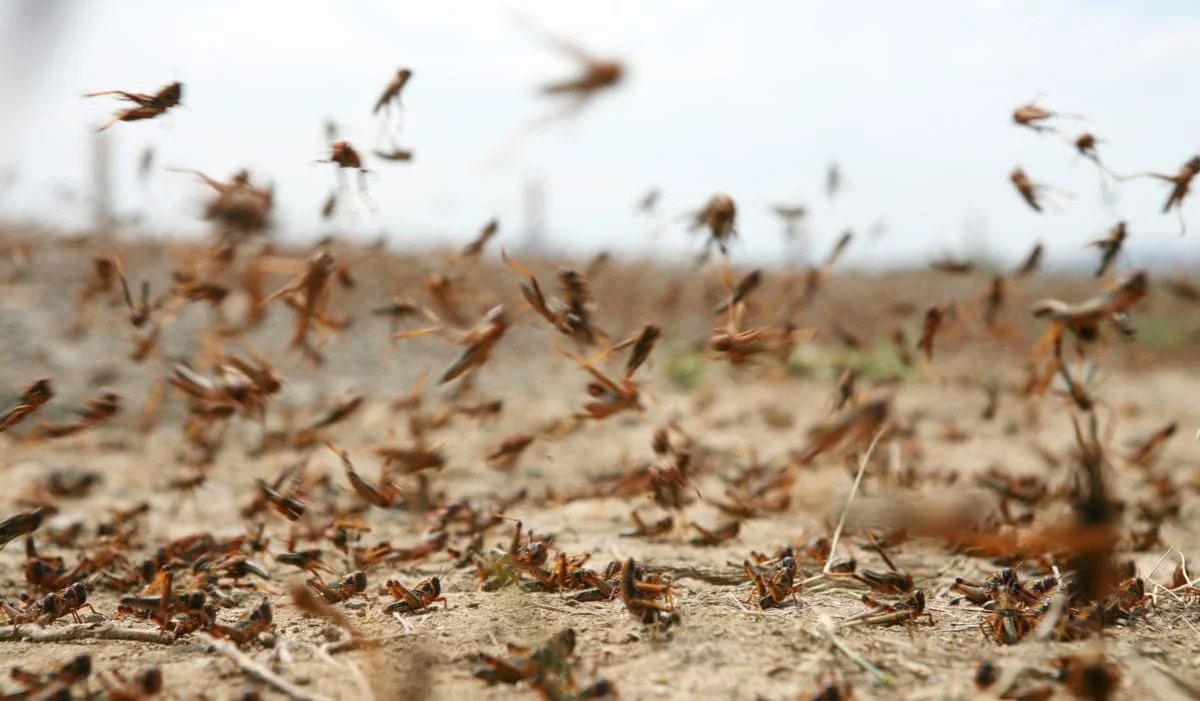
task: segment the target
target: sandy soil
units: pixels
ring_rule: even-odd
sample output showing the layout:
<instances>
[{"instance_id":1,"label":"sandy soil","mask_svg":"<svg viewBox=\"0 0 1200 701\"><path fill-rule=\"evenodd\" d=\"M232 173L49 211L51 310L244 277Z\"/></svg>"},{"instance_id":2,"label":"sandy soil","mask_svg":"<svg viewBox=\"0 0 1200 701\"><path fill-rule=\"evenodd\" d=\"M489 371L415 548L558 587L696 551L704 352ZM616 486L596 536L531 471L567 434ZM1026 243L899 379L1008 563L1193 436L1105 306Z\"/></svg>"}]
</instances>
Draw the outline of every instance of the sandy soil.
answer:
<instances>
[{"instance_id":1,"label":"sandy soil","mask_svg":"<svg viewBox=\"0 0 1200 701\"><path fill-rule=\"evenodd\" d=\"M330 625L298 610L286 592L306 576L262 553L254 555L273 575L258 589L230 590L238 605L219 612L227 623L265 595L274 607L274 634L242 652L309 694L326 698L375 698L536 698L527 684L489 686L472 676L475 653L503 655L505 644L535 645L566 626L576 629L580 678L596 670L626 699L729 698L810 698L822 669L831 663L858 698L979 698L972 679L980 660L1045 669L1051 656L1102 650L1121 671L1120 698L1179 698L1184 694L1161 670L1200 684L1200 616L1191 598L1150 586L1156 604L1143 620L1107 629L1101 640L1000 646L980 634L983 611L951 602L954 577L982 578L999 567L985 559L950 554L933 542L909 541L891 551L925 594L934 625L839 628L836 638L865 665L830 647L829 626L865 610L855 584L818 582L799 594L799 605L766 610L745 602L751 587L740 566L746 557L831 533L851 485L857 452L827 454L801 470L786 512L743 520L738 537L714 547L692 546L689 520L712 528L730 519L708 502L724 495L723 478L753 463L784 466L829 409L836 361L849 357L825 334L811 345L822 350L809 377L775 368L735 370L710 359L687 389L676 365L711 324L712 272L676 271L685 301L673 313L657 315L646 268L613 264L593 281L599 319L619 337L656 318L666 333L643 377L647 410L589 424L563 438L534 442L510 474L490 469L483 456L501 439L565 417L583 405L586 375L550 349L562 338L534 315L522 312L478 381L478 398L503 397L503 413L490 423L459 415L429 437L444 442L445 468L431 475L432 493L486 504L525 489L529 496L506 509L537 532L555 534L554 551L589 554L591 567L630 557L661 571L673 586L682 624L664 632L645 628L618 601L578 603L566 593L479 590L473 566L457 567L445 551L412 563L370 567L366 595L339 606L366 635L384 640L378 649L321 654ZM240 511L255 493L255 485L308 453L309 474L327 473L339 504L356 501L336 458L323 447L255 454L260 429L250 420L234 419L204 485L191 496L169 488L169 481L189 470L180 456L184 400L169 396L152 431L137 430L138 413L155 379L167 375L171 361L198 357L213 316L199 305L189 306L165 328L160 351L140 365L129 362L130 332L122 309L98 303L82 338L64 335L75 309L70 292L89 275L88 254L119 249L132 276L144 275L161 291L174 260L157 246L88 241L70 247L43 243L23 275L14 267L0 294L0 387L10 397L35 378L51 377L58 396L27 424L62 419L82 400L105 388L123 397L123 410L113 422L74 437L39 443L22 442L20 430L3 435L3 517L25 508L19 502L54 469L94 470L103 480L85 498L58 498L54 525L82 520L84 549L109 509L149 502L135 563L169 540L201 531L229 537L246 529ZM947 332L935 369L921 366L893 388L893 416L916 431L910 438L883 441L865 477L844 539L863 568L885 568L867 548L857 519L896 499L896 467L917 475L914 488L958 500L987 467L1042 476L1052 486L1067 481L1073 440L1066 399L1053 395L1022 399L1007 389L1023 380L1025 354L1038 330L1024 318L1030 296L1051 289L1073 300L1095 289L1093 281L1036 281L1016 293L1005 318L1015 328L1005 340L984 339L974 326ZM316 369L285 349L291 313L275 306L264 327L233 342L269 357L287 383L266 412L268 429L309 420L352 391L366 398L357 414L320 435L351 454L360 472L373 478L379 467L368 446L409 442L408 417L389 407L425 371L440 372L458 350L434 337L389 343L387 322L365 313L397 292L421 296L418 274L440 261L377 257L357 264L358 287L334 292L335 306L355 317L354 326L325 345L329 363ZM1114 488L1130 503L1146 496L1146 475L1123 462L1124 442L1174 420L1180 423L1153 470L1180 485L1180 515L1162 524L1162 544L1129 556L1152 582L1169 583L1180 556L1196 556L1200 503L1196 489L1200 381L1181 350L1114 343L1100 354L1099 414L1108 438ZM126 641L0 642L6 666L44 671L80 652L91 654L96 674L161 667L167 698L231 698L251 687L268 699L280 696L192 634L167 645ZM620 537L634 508L650 520L664 515L647 497L557 500L546 497L584 492L600 478L652 462L654 430L674 417L693 439L703 464L693 486L701 495L676 516L677 532L651 539ZM970 300L986 287L987 277L949 278L925 275L874 280L856 275L832 281L810 324L836 318L887 354L883 304L906 298L919 310L946 297ZM388 578L410 585L438 574L449 606L398 619L385 614ZM414 544L430 517L411 508L367 509L368 543ZM0 551L0 599L16 603L26 591L20 538ZM478 281L483 307L497 299L519 310L514 274L494 265ZM89 596L99 622L113 619L121 592L99 584ZM995 419L982 421L982 377L996 377L1004 388ZM265 519L269 553L283 552L289 523L272 513ZM432 413L450 401L451 385L427 389L424 411ZM42 551L74 562L76 550L38 539ZM1065 505L1052 501L1037 510L1036 524L1064 513ZM502 545L511 531L505 524L487 531L487 546ZM346 560L326 541L326 559L341 575ZM1035 444L1063 458L1060 468L1048 467ZM152 624L125 616L119 625L152 631ZM955 488L938 486L937 476L960 472ZM1155 318L1172 318L1157 296L1151 302ZM777 301L790 292L779 286L761 297ZM552 288L551 266L533 266ZM231 318L239 315L237 294L227 302ZM819 566L806 561L799 575L809 577Z\"/></svg>"}]
</instances>

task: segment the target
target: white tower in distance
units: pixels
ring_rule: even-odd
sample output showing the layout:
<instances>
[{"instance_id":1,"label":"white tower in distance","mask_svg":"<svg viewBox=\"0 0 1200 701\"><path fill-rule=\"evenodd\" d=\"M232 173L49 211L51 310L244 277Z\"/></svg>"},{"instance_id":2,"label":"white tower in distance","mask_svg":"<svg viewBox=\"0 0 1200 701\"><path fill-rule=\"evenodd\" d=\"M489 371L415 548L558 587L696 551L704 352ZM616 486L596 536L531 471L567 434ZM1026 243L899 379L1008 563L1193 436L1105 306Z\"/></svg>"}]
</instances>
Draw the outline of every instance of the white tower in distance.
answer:
<instances>
[{"instance_id":1,"label":"white tower in distance","mask_svg":"<svg viewBox=\"0 0 1200 701\"><path fill-rule=\"evenodd\" d=\"M523 250L535 253L543 253L546 246L546 225L545 220L546 202L544 178L540 175L534 175L526 178L524 194L524 236L521 246Z\"/></svg>"}]
</instances>

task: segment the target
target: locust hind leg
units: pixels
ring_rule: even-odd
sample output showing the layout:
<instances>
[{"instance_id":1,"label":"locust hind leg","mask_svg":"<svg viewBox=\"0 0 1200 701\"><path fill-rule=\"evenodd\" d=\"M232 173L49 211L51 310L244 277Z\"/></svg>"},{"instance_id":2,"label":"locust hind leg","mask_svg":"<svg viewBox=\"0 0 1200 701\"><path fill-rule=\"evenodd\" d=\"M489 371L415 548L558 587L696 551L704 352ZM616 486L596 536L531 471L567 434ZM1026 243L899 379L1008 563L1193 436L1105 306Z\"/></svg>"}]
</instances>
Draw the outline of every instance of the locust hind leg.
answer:
<instances>
[{"instance_id":1,"label":"locust hind leg","mask_svg":"<svg viewBox=\"0 0 1200 701\"><path fill-rule=\"evenodd\" d=\"M402 131L404 127L405 113L403 105L399 101L399 97L394 101L395 109L395 131ZM390 110L389 111L389 122L390 120Z\"/></svg>"},{"instance_id":2,"label":"locust hind leg","mask_svg":"<svg viewBox=\"0 0 1200 701\"><path fill-rule=\"evenodd\" d=\"M379 143L386 141L394 142L389 131L389 125L390 105L385 108L386 112L382 119L378 119L377 122L379 127L377 131L376 142Z\"/></svg>"},{"instance_id":3,"label":"locust hind leg","mask_svg":"<svg viewBox=\"0 0 1200 701\"><path fill-rule=\"evenodd\" d=\"M117 114L104 124L96 128L95 132L100 133L105 131L123 119L124 114L123 112Z\"/></svg>"},{"instance_id":4,"label":"locust hind leg","mask_svg":"<svg viewBox=\"0 0 1200 701\"><path fill-rule=\"evenodd\" d=\"M337 183L337 197L339 204L343 202L347 204L346 211L348 216L352 222L357 222L358 218L358 212L354 199L347 196L349 193L349 187L342 169L338 168L336 171Z\"/></svg>"},{"instance_id":5,"label":"locust hind leg","mask_svg":"<svg viewBox=\"0 0 1200 701\"><path fill-rule=\"evenodd\" d=\"M380 210L368 193L367 184L367 171L363 170L359 170L358 176L359 184L359 197L366 205L373 221L379 221Z\"/></svg>"}]
</instances>

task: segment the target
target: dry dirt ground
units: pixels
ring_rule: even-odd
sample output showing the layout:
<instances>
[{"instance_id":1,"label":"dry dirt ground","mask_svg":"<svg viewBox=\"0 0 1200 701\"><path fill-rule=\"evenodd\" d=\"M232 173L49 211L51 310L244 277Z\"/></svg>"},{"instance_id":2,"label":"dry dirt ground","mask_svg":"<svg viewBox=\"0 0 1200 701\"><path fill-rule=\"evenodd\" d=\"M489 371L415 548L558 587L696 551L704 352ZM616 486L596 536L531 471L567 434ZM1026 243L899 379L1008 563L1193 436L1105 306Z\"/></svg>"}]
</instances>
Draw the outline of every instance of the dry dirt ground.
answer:
<instances>
[{"instance_id":1,"label":"dry dirt ground","mask_svg":"<svg viewBox=\"0 0 1200 701\"><path fill-rule=\"evenodd\" d=\"M507 508L529 528L554 535L556 550L589 554L595 568L630 556L662 572L674 587L681 624L664 632L646 629L617 602L576 603L563 593L480 591L473 566L457 567L445 551L419 561L370 568L366 596L340 605L366 635L384 640L378 649L323 654L330 626L297 610L286 592L305 577L263 553L255 556L273 575L259 590L233 590L239 605L219 612L228 623L265 594L274 608L273 646L252 642L242 653L317 698L380 698L536 698L529 686L489 686L472 676L475 653L503 654L506 642L533 646L568 625L578 632L579 675L608 678L623 699L732 698L811 698L822 668L831 664L859 698L982 698L971 681L981 659L1046 670L1051 656L1102 650L1122 673L1118 698L1183 698L1186 694L1167 674L1200 684L1200 611L1190 597L1150 585L1156 604L1144 619L1108 629L1099 641L996 645L978 629L986 614L971 605L951 604L954 577L981 578L999 566L916 540L893 549L896 564L915 575L934 625L849 627L835 633L845 652L831 647L829 628L865 608L853 583L814 582L792 605L766 611L745 602L750 588L740 566L752 551L769 552L831 533L852 482L856 453L826 455L801 470L786 512L744 520L736 538L711 548L692 545L688 521L714 527L730 518L699 497L677 516L677 532L653 539L620 537L634 508L654 520L664 514L648 498L555 500L545 496L584 492L599 478L653 462L652 432L673 418L693 437L706 467L693 486L702 497L723 497L723 477L755 462L780 466L806 444L806 430L826 417L839 361L866 367L860 390L872 391L870 375L901 367L889 354L887 336L895 322L913 329L927 303L956 298L967 307L986 288L987 276L833 276L805 324L827 328L831 318L866 339L867 349L849 353L828 332L816 338L789 373L778 367L736 370L693 352L711 324L716 274L614 263L594 276L598 320L623 336L653 318L664 325L664 337L643 375L647 410L589 424L559 439L534 442L510 474L488 468L483 455L504 436L532 431L581 407L586 374L550 349L562 338L533 314L521 313L478 379L479 398L503 397L503 413L490 423L459 415L430 437L445 444L446 467L430 477L433 494L485 504L526 489L528 497ZM129 362L130 332L123 310L100 303L81 338L65 334L75 310L71 292L90 274L90 254L120 251L132 278L144 275L161 291L176 260L163 246L85 240L69 246L42 240L24 268L7 261L0 299L0 388L10 397L39 376L51 378L58 396L28 425L61 418L86 397L105 388L123 397L123 411L104 427L59 441L23 443L18 430L0 437L1 516L10 515L51 470L94 470L103 481L84 498L58 499L54 524L82 520L84 548L109 509L149 502L135 562L168 540L204 530L225 537L245 531L241 509L254 495L256 478L270 479L307 451L279 450L256 456L257 425L235 419L203 485L192 497L169 489L168 482L187 470L180 455L184 401L169 395L155 429L137 431L138 414L155 379L167 375L172 361L200 357L209 310L190 306L165 328L161 350L141 365ZM912 437L882 442L863 482L844 540L863 568L884 569L879 557L867 550L856 519L893 499L897 470L918 475L912 489L960 500L979 472L996 465L1015 475L1040 474L1051 486L1066 482L1074 446L1067 400L1055 395L1020 399L1009 389L1024 379L1023 363L1039 329L1025 315L1030 299L1052 291L1074 302L1097 289L1094 280L1042 281L1035 277L1028 290L1015 284L1004 319L1012 330L1002 341L982 337L976 321L946 332L935 369L921 364L890 387L893 418L915 428ZM309 419L352 391L367 398L359 412L321 435L352 455L361 473L374 477L379 465L368 446L408 442L407 417L390 409L424 371L440 372L458 350L436 337L388 342L389 323L365 312L399 292L423 299L419 273L440 267L441 258L388 258L377 255L356 264L357 287L333 292L335 308L355 317L352 328L327 342L327 365L315 369L285 348L292 313L274 306L263 329L229 343L269 357L287 383L266 412L268 428ZM1108 439L1113 487L1129 503L1146 496L1145 475L1124 464L1125 441L1177 420L1179 428L1153 469L1180 486L1182 510L1162 525L1162 543L1130 556L1150 581L1167 584L1180 558L1199 555L1199 379L1179 338L1196 325L1194 314L1152 286L1143 339L1099 350L1098 412ZM267 699L281 696L191 634L169 645L130 641L0 642L4 665L42 671L80 652L91 653L96 673L161 668L168 698L232 698L252 687ZM399 619L386 615L385 579L412 583L439 574L448 606ZM429 516L406 508L368 509L366 543L414 544ZM20 538L0 551L0 599L15 603L26 590ZM485 305L499 300L518 310L517 277L493 261L477 282ZM320 444L307 455L310 472L326 472L341 503L355 501L336 458ZM796 293L768 275L771 284L758 294L762 319ZM120 593L98 585L89 597L97 612L86 621L109 621ZM266 517L269 553L283 552L289 524L273 514ZM1003 387L995 419L981 420L987 376ZM685 280L673 311L655 312L656 301L671 280ZM424 411L436 412L454 387L429 384ZM511 527L503 524L487 532L487 546L503 544ZM955 489L922 479L955 471L961 473ZM74 562L76 552L41 540L42 550ZM1062 503L1038 509L1037 524L1066 512ZM532 266L547 287L554 287L553 264ZM326 560L345 573L344 557L325 542ZM148 622L123 617L120 626L153 630ZM1038 446L1063 460L1050 468ZM887 305L911 301L908 317ZM239 315L237 293L228 302L230 317ZM802 578L818 571L812 562L801 565ZM342 260L363 256L334 248Z\"/></svg>"}]
</instances>

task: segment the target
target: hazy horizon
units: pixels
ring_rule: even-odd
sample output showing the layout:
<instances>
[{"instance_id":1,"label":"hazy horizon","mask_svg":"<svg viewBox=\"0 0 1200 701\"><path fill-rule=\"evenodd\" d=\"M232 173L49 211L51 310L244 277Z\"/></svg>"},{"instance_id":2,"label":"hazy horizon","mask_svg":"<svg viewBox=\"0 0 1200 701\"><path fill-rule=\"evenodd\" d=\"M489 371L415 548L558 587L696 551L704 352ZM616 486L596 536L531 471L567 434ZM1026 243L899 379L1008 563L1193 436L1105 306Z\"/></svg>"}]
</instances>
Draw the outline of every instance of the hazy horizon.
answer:
<instances>
[{"instance_id":1,"label":"hazy horizon","mask_svg":"<svg viewBox=\"0 0 1200 701\"><path fill-rule=\"evenodd\" d=\"M1041 239L1050 264L1079 255L1083 241L1103 234L1118 219L1128 220L1133 261L1167 249L1190 261L1200 229L1200 207L1187 203L1194 230L1180 239L1177 216L1159 214L1169 187L1148 179L1122 183L1115 203L1102 201L1096 169L1061 139L1012 125L1011 109L1041 93L1045 107L1087 115L1087 121L1061 121L1070 137L1085 129L1104 139L1099 153L1116 172L1173 172L1200 149L1193 94L1181 89L1200 66L1200 9L1175 1L1132 6L1113 2L927 2L921 8L878 1L815 7L771 1L737 9L713 2L522 3L452 2L430 5L367 2L345 5L318 2L252 3L163 4L134 0L101 4L45 1L50 17L38 32L23 29L30 7L13 1L0 8L0 35L17 38L1 55L0 89L18 104L3 113L0 166L18 179L0 198L0 220L33 220L70 228L87 222L87 206L54 196L64 186L86 195L89 131L112 113L116 101L79 95L105 87L149 92L174 79L185 82L184 107L156 120L112 127L118 214L145 213L145 226L156 233L189 235L206 229L196 218L205 190L189 177L160 170L163 165L197 168L222 179L241 166L277 186L280 234L301 241L337 232L369 238L386 231L395 247L468 241L491 216L501 219L500 242L511 247L524 237L523 191L527 177L540 173L547 185L547 235L568 251L693 253L700 243L677 218L720 190L736 198L742 239L732 250L735 262L753 264L779 260L782 226L768 208L775 201L806 204L817 256L847 227L863 235L878 219L888 223L884 237L852 247L846 263L857 266L981 252L1012 261ZM378 130L369 108L399 66L412 67L401 144L416 153L409 165L372 160L370 188L382 217L321 223L317 209L335 181L331 166L311 163L324 151L323 121L332 117L361 152L371 151ZM534 92L539 84L571 74L575 66L511 22L513 10L528 15L549 31L628 64L627 82L596 100L577 120L544 129L507 168L489 172L483 163L525 121L555 108ZM1021 202L1007 177L1013 167L1074 194L1038 215ZM654 221L635 215L634 204L651 185L663 189L660 210L672 225L650 242ZM155 147L158 167L146 190L135 179L137 159L145 146ZM833 203L824 197L825 168L839 162L847 187Z\"/></svg>"}]
</instances>

